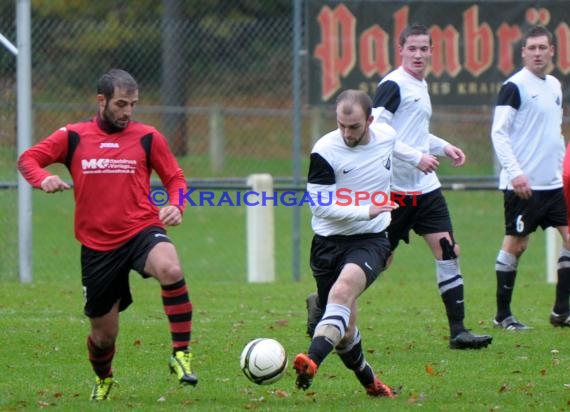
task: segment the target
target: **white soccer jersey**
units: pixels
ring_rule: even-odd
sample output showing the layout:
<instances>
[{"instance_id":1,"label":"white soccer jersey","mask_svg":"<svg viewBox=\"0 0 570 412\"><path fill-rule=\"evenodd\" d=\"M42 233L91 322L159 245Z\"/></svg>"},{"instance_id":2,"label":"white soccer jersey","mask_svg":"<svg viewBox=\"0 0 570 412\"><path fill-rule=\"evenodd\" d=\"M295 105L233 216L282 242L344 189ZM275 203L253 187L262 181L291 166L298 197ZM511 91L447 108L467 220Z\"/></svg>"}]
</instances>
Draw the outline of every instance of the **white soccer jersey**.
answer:
<instances>
[{"instance_id":1,"label":"white soccer jersey","mask_svg":"<svg viewBox=\"0 0 570 412\"><path fill-rule=\"evenodd\" d=\"M430 98L426 81L417 79L405 71L402 66L387 75L378 85L374 101L374 108L372 113L376 122L385 122L391 125L397 132L397 142L394 153L392 190L403 191L419 191L426 194L442 186L435 173L425 174L416 167L421 158L422 154L430 153L437 156L445 156L443 149L448 142L430 133L429 126L432 110Z\"/></svg>"},{"instance_id":2,"label":"white soccer jersey","mask_svg":"<svg viewBox=\"0 0 570 412\"><path fill-rule=\"evenodd\" d=\"M372 220L369 216L369 207L374 201L378 204L389 200L392 156L396 132L388 124L375 124L370 127L370 140L368 144L350 148L345 144L339 129L326 134L316 142L311 153L307 189L313 203L310 207L312 214L312 226L314 233L324 236L339 235L351 235L369 233L379 233L387 228L391 218L390 213L382 213ZM368 194L368 199L363 198Z\"/></svg>"},{"instance_id":3,"label":"white soccer jersey","mask_svg":"<svg viewBox=\"0 0 570 412\"><path fill-rule=\"evenodd\" d=\"M528 177L532 190L548 190L562 187L561 171L565 148L561 130L562 118L562 92L560 82L549 74L544 79L537 76L527 69L523 68L505 81L500 91L494 113L491 136L497 157L502 167L499 184L500 189L512 189L511 182L513 178L523 174Z\"/></svg>"}]
</instances>

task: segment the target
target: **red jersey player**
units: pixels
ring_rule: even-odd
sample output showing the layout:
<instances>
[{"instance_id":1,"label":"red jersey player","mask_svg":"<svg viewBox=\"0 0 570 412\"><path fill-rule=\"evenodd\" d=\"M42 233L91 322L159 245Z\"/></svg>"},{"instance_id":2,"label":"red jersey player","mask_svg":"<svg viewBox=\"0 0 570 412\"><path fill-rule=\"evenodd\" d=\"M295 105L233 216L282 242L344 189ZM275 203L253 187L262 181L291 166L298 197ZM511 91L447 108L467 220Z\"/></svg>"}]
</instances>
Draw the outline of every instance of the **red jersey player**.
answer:
<instances>
[{"instance_id":1,"label":"red jersey player","mask_svg":"<svg viewBox=\"0 0 570 412\"><path fill-rule=\"evenodd\" d=\"M53 163L64 163L71 174L76 205L75 216L75 236L81 244L82 283L85 300L84 313L90 320L91 330L87 340L89 359L96 376L96 381L91 397L94 401L107 399L114 382L112 366L119 326L119 312L126 309L132 301L129 283L129 271L134 268L142 277L155 277L160 283L164 309L170 325L172 344L171 371L176 374L180 383L196 385L198 380L191 370L192 355L189 349L192 321L192 305L176 250L166 234L164 227L181 224L184 205L177 201L186 189L186 180L163 135L154 127L131 120L138 98L138 86L134 78L124 70L112 69L100 78L97 85L98 113L92 120L66 125L24 152L18 160L18 169L31 185L48 193L71 189L70 185L44 168ZM156 171L170 197L170 205L159 209L149 201L151 170Z\"/></svg>"}]
</instances>

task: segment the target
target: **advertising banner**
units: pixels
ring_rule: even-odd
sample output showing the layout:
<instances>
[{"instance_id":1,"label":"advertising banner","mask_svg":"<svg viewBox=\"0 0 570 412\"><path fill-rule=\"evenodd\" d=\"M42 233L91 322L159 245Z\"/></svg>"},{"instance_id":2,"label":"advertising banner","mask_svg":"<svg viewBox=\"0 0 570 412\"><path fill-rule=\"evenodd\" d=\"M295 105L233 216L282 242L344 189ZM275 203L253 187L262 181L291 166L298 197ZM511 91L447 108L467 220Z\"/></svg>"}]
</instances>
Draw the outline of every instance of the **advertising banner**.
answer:
<instances>
[{"instance_id":1,"label":"advertising banner","mask_svg":"<svg viewBox=\"0 0 570 412\"><path fill-rule=\"evenodd\" d=\"M365 91L373 97L376 86L381 78L401 64L398 48L398 37L403 28L411 24L421 24L429 28L433 43L433 55L427 79L433 105L493 105L502 82L521 67L521 39L525 31L533 25L544 25L554 34L555 52L551 73L560 79L567 95L568 85L565 79L570 70L570 9L568 0L540 1L411 1L355 0L344 1L307 0L308 60L309 104L314 105L331 104L342 89L357 88Z\"/></svg>"}]
</instances>

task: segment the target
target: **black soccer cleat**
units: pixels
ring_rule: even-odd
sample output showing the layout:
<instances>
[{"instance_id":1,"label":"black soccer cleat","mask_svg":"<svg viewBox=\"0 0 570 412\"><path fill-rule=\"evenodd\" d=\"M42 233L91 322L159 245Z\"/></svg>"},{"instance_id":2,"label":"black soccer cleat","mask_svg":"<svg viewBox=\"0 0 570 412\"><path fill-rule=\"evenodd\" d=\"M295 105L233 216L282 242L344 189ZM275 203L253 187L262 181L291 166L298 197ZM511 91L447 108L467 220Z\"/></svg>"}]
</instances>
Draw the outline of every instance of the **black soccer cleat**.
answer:
<instances>
[{"instance_id":1,"label":"black soccer cleat","mask_svg":"<svg viewBox=\"0 0 570 412\"><path fill-rule=\"evenodd\" d=\"M315 329L317 325L322 318L323 312L319 305L319 302L317 293L312 293L306 298L307 318L307 335L312 338L314 334Z\"/></svg>"},{"instance_id":2,"label":"black soccer cleat","mask_svg":"<svg viewBox=\"0 0 570 412\"><path fill-rule=\"evenodd\" d=\"M555 327L570 327L570 311L568 311L562 314L557 314L554 312L551 313L550 318L550 323Z\"/></svg>"},{"instance_id":3,"label":"black soccer cleat","mask_svg":"<svg viewBox=\"0 0 570 412\"><path fill-rule=\"evenodd\" d=\"M509 331L525 331L533 328L519 321L512 315L505 318L500 322L496 320L496 318L493 319L493 323L495 328L503 329Z\"/></svg>"},{"instance_id":4,"label":"black soccer cleat","mask_svg":"<svg viewBox=\"0 0 570 412\"><path fill-rule=\"evenodd\" d=\"M449 347L452 349L478 349L486 347L492 343L492 336L488 335L475 335L468 330L464 330L454 337L449 339Z\"/></svg>"}]
</instances>

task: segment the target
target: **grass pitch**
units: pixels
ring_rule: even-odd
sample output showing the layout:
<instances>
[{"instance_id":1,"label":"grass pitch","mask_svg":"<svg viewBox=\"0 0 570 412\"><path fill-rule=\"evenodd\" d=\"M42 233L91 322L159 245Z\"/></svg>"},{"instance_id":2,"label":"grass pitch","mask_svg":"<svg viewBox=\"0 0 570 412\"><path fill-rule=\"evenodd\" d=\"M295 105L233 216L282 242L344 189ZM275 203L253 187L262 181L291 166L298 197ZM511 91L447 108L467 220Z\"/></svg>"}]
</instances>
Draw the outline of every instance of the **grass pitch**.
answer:
<instances>
[{"instance_id":1,"label":"grass pitch","mask_svg":"<svg viewBox=\"0 0 570 412\"><path fill-rule=\"evenodd\" d=\"M305 392L295 389L292 366L282 380L270 386L257 386L248 381L239 369L239 355L244 345L254 337L276 337L288 351L290 364L295 354L307 349L309 341L305 334L305 296L315 288L307 266L310 235L307 211L303 212L302 255L304 272L299 282L290 280L290 208L276 208L277 282L270 284L249 284L244 280L245 225L241 208L205 208L187 213L184 225L171 231L184 264L194 306L193 350L195 354L194 367L201 381L196 388L180 387L168 370L169 334L156 281L132 275L134 303L121 317L121 327L113 370L120 385L112 389L112 401L95 404L88 400L93 380L85 346L88 324L82 313L82 299L78 271L78 249L70 237L69 212L60 199L46 196L35 217L35 241L49 242L48 252L35 253L35 283L25 286L12 279L0 280L0 410L60 410L159 411L198 410L211 411L248 410L271 411L308 410L336 411L381 409L387 411L417 410L436 411L566 411L570 402L570 349L569 330L554 329L547 323L554 295L554 286L545 282L544 236L537 232L520 264L513 305L514 314L535 328L529 332L513 333L493 329L495 283L494 262L502 237L501 196L495 192L447 193L458 242L462 248L461 264L465 280L467 325L477 333L491 333L494 337L493 345L479 351L453 351L447 348L448 332L443 305L437 291L433 259L420 238L412 235L412 244L399 247L394 264L359 298L360 327L367 359L385 382L401 390L396 399L369 399L350 371L333 354L323 363L311 388ZM70 270L56 271L60 257L68 257Z\"/></svg>"}]
</instances>

